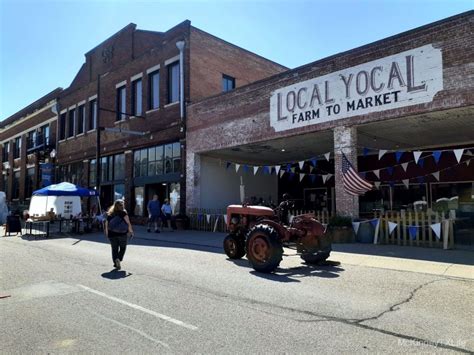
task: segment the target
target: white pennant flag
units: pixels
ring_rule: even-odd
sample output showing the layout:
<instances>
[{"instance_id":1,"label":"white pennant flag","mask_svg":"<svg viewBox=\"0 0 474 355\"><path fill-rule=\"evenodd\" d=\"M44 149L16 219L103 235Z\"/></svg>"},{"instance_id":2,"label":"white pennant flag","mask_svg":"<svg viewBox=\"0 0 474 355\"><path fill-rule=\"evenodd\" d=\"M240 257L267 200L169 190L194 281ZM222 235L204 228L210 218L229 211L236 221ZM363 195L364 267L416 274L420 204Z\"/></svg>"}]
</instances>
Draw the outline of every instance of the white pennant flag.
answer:
<instances>
[{"instance_id":1,"label":"white pennant flag","mask_svg":"<svg viewBox=\"0 0 474 355\"><path fill-rule=\"evenodd\" d=\"M470 160L467 160L466 163L467 166L469 166L470 162Z\"/></svg>"},{"instance_id":2,"label":"white pennant flag","mask_svg":"<svg viewBox=\"0 0 474 355\"><path fill-rule=\"evenodd\" d=\"M464 149L456 149L452 151L454 152L454 153L458 162L459 164L460 162L460 161L464 152Z\"/></svg>"},{"instance_id":3,"label":"white pennant flag","mask_svg":"<svg viewBox=\"0 0 474 355\"><path fill-rule=\"evenodd\" d=\"M280 170L279 175L280 173L280 178L284 176L283 175L285 174L285 171L284 170Z\"/></svg>"},{"instance_id":4,"label":"white pennant flag","mask_svg":"<svg viewBox=\"0 0 474 355\"><path fill-rule=\"evenodd\" d=\"M254 172L254 174L255 176L259 168L258 166L254 166L253 168Z\"/></svg>"},{"instance_id":5,"label":"white pennant flag","mask_svg":"<svg viewBox=\"0 0 474 355\"><path fill-rule=\"evenodd\" d=\"M301 174L299 175L300 179L300 183L302 181L305 176L305 174Z\"/></svg>"},{"instance_id":6,"label":"white pennant flag","mask_svg":"<svg viewBox=\"0 0 474 355\"><path fill-rule=\"evenodd\" d=\"M432 173L432 174L436 179L438 182L440 178L440 172L439 171L437 172Z\"/></svg>"},{"instance_id":7,"label":"white pennant flag","mask_svg":"<svg viewBox=\"0 0 474 355\"><path fill-rule=\"evenodd\" d=\"M227 224L227 215L225 214L223 214L223 216L225 224Z\"/></svg>"},{"instance_id":8,"label":"white pennant flag","mask_svg":"<svg viewBox=\"0 0 474 355\"><path fill-rule=\"evenodd\" d=\"M235 170L237 173L240 167L240 164L235 164Z\"/></svg>"},{"instance_id":9,"label":"white pennant flag","mask_svg":"<svg viewBox=\"0 0 474 355\"><path fill-rule=\"evenodd\" d=\"M327 180L329 175L327 173L326 175L322 175L323 184L325 184Z\"/></svg>"},{"instance_id":10,"label":"white pennant flag","mask_svg":"<svg viewBox=\"0 0 474 355\"><path fill-rule=\"evenodd\" d=\"M409 179L405 179L403 180L402 181L404 185L405 185L408 190L409 186Z\"/></svg>"},{"instance_id":11,"label":"white pennant flag","mask_svg":"<svg viewBox=\"0 0 474 355\"><path fill-rule=\"evenodd\" d=\"M381 185L381 182L379 181L375 181L374 184L377 189L379 189L380 185Z\"/></svg>"},{"instance_id":12,"label":"white pennant flag","mask_svg":"<svg viewBox=\"0 0 474 355\"><path fill-rule=\"evenodd\" d=\"M431 228L434 232L438 240L439 238L440 240L441 234L441 223L435 223L430 226Z\"/></svg>"},{"instance_id":13,"label":"white pennant flag","mask_svg":"<svg viewBox=\"0 0 474 355\"><path fill-rule=\"evenodd\" d=\"M387 151L388 150L379 150L379 153L378 155L379 161Z\"/></svg>"},{"instance_id":14,"label":"white pennant flag","mask_svg":"<svg viewBox=\"0 0 474 355\"><path fill-rule=\"evenodd\" d=\"M380 171L378 168L377 170L373 170L373 173L378 177L376 178L380 178Z\"/></svg>"},{"instance_id":15,"label":"white pennant flag","mask_svg":"<svg viewBox=\"0 0 474 355\"><path fill-rule=\"evenodd\" d=\"M211 215L210 214L206 214L206 217L207 223L210 223L210 219Z\"/></svg>"},{"instance_id":16,"label":"white pennant flag","mask_svg":"<svg viewBox=\"0 0 474 355\"><path fill-rule=\"evenodd\" d=\"M325 156L325 157L327 161L330 161L330 152L327 153L323 155Z\"/></svg>"},{"instance_id":17,"label":"white pennant flag","mask_svg":"<svg viewBox=\"0 0 474 355\"><path fill-rule=\"evenodd\" d=\"M360 225L360 222L352 222L352 224L355 234L357 235Z\"/></svg>"},{"instance_id":18,"label":"white pennant flag","mask_svg":"<svg viewBox=\"0 0 474 355\"><path fill-rule=\"evenodd\" d=\"M422 152L420 151L414 151L413 153L415 161L416 165L417 164L419 159L422 154Z\"/></svg>"},{"instance_id":19,"label":"white pennant flag","mask_svg":"<svg viewBox=\"0 0 474 355\"><path fill-rule=\"evenodd\" d=\"M299 167L301 171L302 170L304 165L304 161L300 161L299 163Z\"/></svg>"},{"instance_id":20,"label":"white pennant flag","mask_svg":"<svg viewBox=\"0 0 474 355\"><path fill-rule=\"evenodd\" d=\"M407 167L409 163L407 162L403 163L401 165L404 171L406 172L407 171Z\"/></svg>"},{"instance_id":21,"label":"white pennant flag","mask_svg":"<svg viewBox=\"0 0 474 355\"><path fill-rule=\"evenodd\" d=\"M281 168L281 167L282 166L278 165L276 167L275 165L275 169L277 176L279 172Z\"/></svg>"},{"instance_id":22,"label":"white pennant flag","mask_svg":"<svg viewBox=\"0 0 474 355\"><path fill-rule=\"evenodd\" d=\"M398 225L397 223L389 222L388 221L389 225L389 234L391 234L395 229Z\"/></svg>"}]
</instances>

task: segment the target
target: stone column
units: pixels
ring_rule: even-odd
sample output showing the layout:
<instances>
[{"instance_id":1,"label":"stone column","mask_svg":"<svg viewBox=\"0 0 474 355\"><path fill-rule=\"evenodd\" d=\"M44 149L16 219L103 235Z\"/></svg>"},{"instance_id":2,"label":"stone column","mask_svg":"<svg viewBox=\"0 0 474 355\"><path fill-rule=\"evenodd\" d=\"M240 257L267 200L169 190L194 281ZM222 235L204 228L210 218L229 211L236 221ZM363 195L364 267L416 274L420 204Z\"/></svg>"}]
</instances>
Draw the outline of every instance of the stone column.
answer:
<instances>
[{"instance_id":1,"label":"stone column","mask_svg":"<svg viewBox=\"0 0 474 355\"><path fill-rule=\"evenodd\" d=\"M342 154L344 153L355 169L357 170L357 129L355 126L351 127L336 127L334 130L335 182L335 204L337 214L355 217L359 217L359 197L348 194L344 189L342 175Z\"/></svg>"},{"instance_id":2,"label":"stone column","mask_svg":"<svg viewBox=\"0 0 474 355\"><path fill-rule=\"evenodd\" d=\"M186 212L190 209L199 207L200 201L200 174L201 162L200 155L190 151L191 150L187 150L186 159Z\"/></svg>"}]
</instances>

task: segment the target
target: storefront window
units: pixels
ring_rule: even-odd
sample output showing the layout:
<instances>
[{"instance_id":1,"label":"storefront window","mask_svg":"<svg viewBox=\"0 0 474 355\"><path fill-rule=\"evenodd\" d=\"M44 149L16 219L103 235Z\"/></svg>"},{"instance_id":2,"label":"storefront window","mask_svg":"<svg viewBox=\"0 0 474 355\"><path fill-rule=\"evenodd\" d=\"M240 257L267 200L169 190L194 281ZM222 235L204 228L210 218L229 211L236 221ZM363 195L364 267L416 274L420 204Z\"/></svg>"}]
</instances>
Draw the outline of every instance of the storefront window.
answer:
<instances>
[{"instance_id":1,"label":"storefront window","mask_svg":"<svg viewBox=\"0 0 474 355\"><path fill-rule=\"evenodd\" d=\"M142 216L143 215L144 207L144 187L135 187L134 192L135 198L135 202L134 215L138 216Z\"/></svg>"},{"instance_id":2,"label":"storefront window","mask_svg":"<svg viewBox=\"0 0 474 355\"><path fill-rule=\"evenodd\" d=\"M18 199L19 197L20 179L20 171L15 171L13 177L13 181L12 198L14 199Z\"/></svg>"},{"instance_id":3,"label":"storefront window","mask_svg":"<svg viewBox=\"0 0 474 355\"><path fill-rule=\"evenodd\" d=\"M123 180L125 177L125 155L123 154L119 154L114 156L114 165L113 169L114 173L114 180Z\"/></svg>"},{"instance_id":4,"label":"storefront window","mask_svg":"<svg viewBox=\"0 0 474 355\"><path fill-rule=\"evenodd\" d=\"M176 215L180 213L180 183L172 183L168 186L170 186L170 205L172 209L172 215Z\"/></svg>"},{"instance_id":5,"label":"storefront window","mask_svg":"<svg viewBox=\"0 0 474 355\"><path fill-rule=\"evenodd\" d=\"M114 201L118 199L123 199L125 196L125 185L123 184L118 184L114 185Z\"/></svg>"},{"instance_id":6,"label":"storefront window","mask_svg":"<svg viewBox=\"0 0 474 355\"><path fill-rule=\"evenodd\" d=\"M95 186L96 184L96 168L97 170L96 163L96 159L91 159L89 165L89 186Z\"/></svg>"},{"instance_id":7,"label":"storefront window","mask_svg":"<svg viewBox=\"0 0 474 355\"><path fill-rule=\"evenodd\" d=\"M470 182L464 183L449 183L431 184L432 208L435 211L442 212L446 212L450 210L454 210L462 212L474 213L474 183Z\"/></svg>"},{"instance_id":8,"label":"storefront window","mask_svg":"<svg viewBox=\"0 0 474 355\"><path fill-rule=\"evenodd\" d=\"M27 168L27 173L25 181L25 198L29 198L32 196L33 190L34 185L33 187L34 180L33 182L35 172L35 168L29 168L28 170Z\"/></svg>"},{"instance_id":9,"label":"storefront window","mask_svg":"<svg viewBox=\"0 0 474 355\"><path fill-rule=\"evenodd\" d=\"M362 213L367 212L391 210L409 210L407 211L424 210L427 206L427 188L425 184L410 185L408 190L404 184L391 186L387 185L382 185L376 190L369 191L360 198L359 202L360 206L360 210Z\"/></svg>"},{"instance_id":10,"label":"storefront window","mask_svg":"<svg viewBox=\"0 0 474 355\"><path fill-rule=\"evenodd\" d=\"M134 156L134 174L136 177L143 176L153 176L172 173L179 173L181 169L181 160L180 143L176 143L168 144L135 151Z\"/></svg>"}]
</instances>

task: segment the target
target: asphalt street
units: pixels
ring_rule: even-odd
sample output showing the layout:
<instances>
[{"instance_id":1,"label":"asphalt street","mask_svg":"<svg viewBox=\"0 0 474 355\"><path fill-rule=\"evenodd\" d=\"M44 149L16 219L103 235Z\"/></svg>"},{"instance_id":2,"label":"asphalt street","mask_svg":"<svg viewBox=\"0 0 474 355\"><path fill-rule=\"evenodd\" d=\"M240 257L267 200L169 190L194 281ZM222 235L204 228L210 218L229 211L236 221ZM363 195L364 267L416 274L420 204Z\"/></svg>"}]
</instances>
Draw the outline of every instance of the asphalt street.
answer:
<instances>
[{"instance_id":1,"label":"asphalt street","mask_svg":"<svg viewBox=\"0 0 474 355\"><path fill-rule=\"evenodd\" d=\"M219 246L222 236L217 234L212 244L197 234L184 238L177 232L158 236L141 233L129 245L121 271L113 271L109 244L99 235L45 239L13 237L0 239L0 353L62 353L66 352L125 353L247 353L412 353L473 353L474 315L472 304L474 288L472 279L410 271L347 264L339 260L335 252L327 265L313 266L302 264L300 258L289 251L275 274L255 273L245 260L229 261Z\"/></svg>"}]
</instances>

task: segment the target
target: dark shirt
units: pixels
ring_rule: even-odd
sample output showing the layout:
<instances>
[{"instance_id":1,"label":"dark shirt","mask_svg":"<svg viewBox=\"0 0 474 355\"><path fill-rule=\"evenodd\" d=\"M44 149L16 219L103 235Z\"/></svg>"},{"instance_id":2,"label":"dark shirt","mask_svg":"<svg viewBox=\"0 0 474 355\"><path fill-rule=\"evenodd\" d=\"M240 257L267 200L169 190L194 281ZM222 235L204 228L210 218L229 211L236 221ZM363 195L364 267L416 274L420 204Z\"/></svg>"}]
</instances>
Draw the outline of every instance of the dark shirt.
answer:
<instances>
[{"instance_id":1,"label":"dark shirt","mask_svg":"<svg viewBox=\"0 0 474 355\"><path fill-rule=\"evenodd\" d=\"M110 223L110 222L113 217L118 215L119 216L124 219L128 214L124 211L117 211L110 215L107 215L107 222ZM120 234L122 233L117 233L110 230L108 230L108 235L109 239L111 237L123 236L127 234L128 233Z\"/></svg>"},{"instance_id":2,"label":"dark shirt","mask_svg":"<svg viewBox=\"0 0 474 355\"><path fill-rule=\"evenodd\" d=\"M160 203L157 199L156 201L152 200L148 202L148 207L147 205L150 214L153 216L159 216L160 214Z\"/></svg>"}]
</instances>

